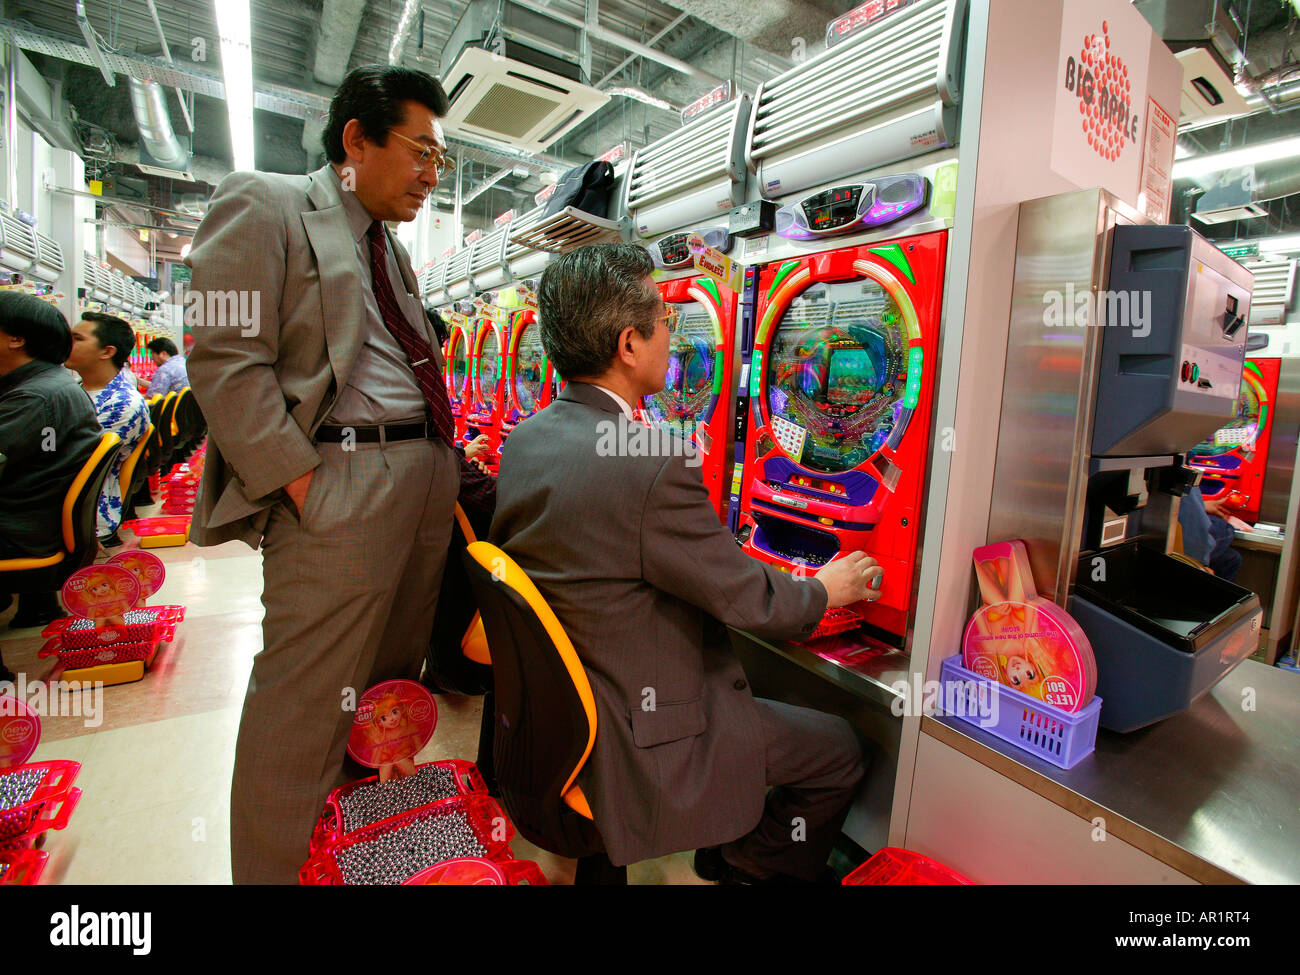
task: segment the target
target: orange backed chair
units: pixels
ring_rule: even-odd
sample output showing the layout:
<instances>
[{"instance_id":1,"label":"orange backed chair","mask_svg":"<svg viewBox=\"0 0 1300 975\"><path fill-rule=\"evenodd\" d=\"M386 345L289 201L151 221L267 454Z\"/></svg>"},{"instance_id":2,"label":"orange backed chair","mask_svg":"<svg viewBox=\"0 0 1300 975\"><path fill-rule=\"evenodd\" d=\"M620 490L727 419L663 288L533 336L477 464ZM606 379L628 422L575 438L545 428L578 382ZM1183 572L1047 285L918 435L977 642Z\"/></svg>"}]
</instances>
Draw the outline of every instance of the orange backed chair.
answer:
<instances>
[{"instance_id":1,"label":"orange backed chair","mask_svg":"<svg viewBox=\"0 0 1300 975\"><path fill-rule=\"evenodd\" d=\"M165 475L169 473L173 462L172 456L175 448L175 441L173 431L175 424L175 415L180 393L173 391L166 394L158 408L157 416L153 418L155 430L159 464L156 472Z\"/></svg>"},{"instance_id":2,"label":"orange backed chair","mask_svg":"<svg viewBox=\"0 0 1300 975\"><path fill-rule=\"evenodd\" d=\"M189 386L177 392L176 404L173 413L172 431L173 435L173 449L172 464L179 464L188 458L206 434L206 422Z\"/></svg>"},{"instance_id":3,"label":"orange backed chair","mask_svg":"<svg viewBox=\"0 0 1300 975\"><path fill-rule=\"evenodd\" d=\"M120 444L120 438L114 433L104 430L99 441L68 488L62 508L61 546L59 551L44 557L28 557L0 560L0 589L13 593L56 591L72 573L92 563L98 549L96 527L97 506L105 478Z\"/></svg>"},{"instance_id":4,"label":"orange backed chair","mask_svg":"<svg viewBox=\"0 0 1300 975\"><path fill-rule=\"evenodd\" d=\"M626 868L613 868L605 853L586 798L576 780L594 745L597 723L594 697L584 669L560 622L527 575L504 551L486 541L469 544L464 559L491 652L494 687L493 758L501 802L521 835L536 845L562 856L579 858L576 884L626 884Z\"/></svg>"}]
</instances>

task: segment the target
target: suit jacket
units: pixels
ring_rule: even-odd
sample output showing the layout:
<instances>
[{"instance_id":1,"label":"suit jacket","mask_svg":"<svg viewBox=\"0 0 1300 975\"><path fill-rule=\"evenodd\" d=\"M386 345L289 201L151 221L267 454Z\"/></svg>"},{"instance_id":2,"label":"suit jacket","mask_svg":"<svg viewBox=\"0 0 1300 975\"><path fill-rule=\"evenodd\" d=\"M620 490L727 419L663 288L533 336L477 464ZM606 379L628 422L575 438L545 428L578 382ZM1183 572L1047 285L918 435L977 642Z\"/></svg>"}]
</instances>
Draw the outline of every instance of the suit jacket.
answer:
<instances>
[{"instance_id":1,"label":"suit jacket","mask_svg":"<svg viewBox=\"0 0 1300 975\"><path fill-rule=\"evenodd\" d=\"M579 778L612 863L618 865L735 839L755 827L764 808L765 750L759 714L723 623L780 639L808 636L826 609L826 591L820 583L798 580L744 554L716 516L698 470L679 457L602 456L601 439L630 422L607 395L591 385L570 382L551 406L524 421L513 431L502 455L491 538L527 571L564 626L589 676L598 710L595 746Z\"/></svg>"},{"instance_id":2,"label":"suit jacket","mask_svg":"<svg viewBox=\"0 0 1300 975\"><path fill-rule=\"evenodd\" d=\"M283 495L278 489L321 463L311 438L344 386L365 338L364 280L340 195L326 167L305 177L238 171L223 179L199 228L186 263L193 271L191 286L208 311L213 307L212 292L242 292L259 297L256 330L201 320L194 330L197 342L187 362L192 391L209 427L209 446L190 536L202 546L238 538L257 548L271 508ZM413 296L420 293L405 250L389 235L401 273L401 282ZM444 360L426 319L412 324L429 340L440 371Z\"/></svg>"}]
</instances>

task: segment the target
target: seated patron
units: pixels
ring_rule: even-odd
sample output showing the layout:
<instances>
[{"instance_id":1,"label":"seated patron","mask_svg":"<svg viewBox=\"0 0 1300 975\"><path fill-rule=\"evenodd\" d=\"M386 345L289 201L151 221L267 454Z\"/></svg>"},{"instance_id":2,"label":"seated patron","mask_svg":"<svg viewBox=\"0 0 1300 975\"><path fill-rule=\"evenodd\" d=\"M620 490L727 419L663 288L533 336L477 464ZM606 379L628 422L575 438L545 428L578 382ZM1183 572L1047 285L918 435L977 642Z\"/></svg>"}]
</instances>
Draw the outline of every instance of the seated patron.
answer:
<instances>
[{"instance_id":1,"label":"seated patron","mask_svg":"<svg viewBox=\"0 0 1300 975\"><path fill-rule=\"evenodd\" d=\"M71 349L71 332L61 313L52 305L32 295L0 291L0 450L6 457L0 480L0 559L50 556L62 547L62 508L68 489L98 441L101 431L92 402L71 373L62 367ZM55 593L24 594L10 627L44 625L61 615Z\"/></svg>"},{"instance_id":2,"label":"seated patron","mask_svg":"<svg viewBox=\"0 0 1300 975\"><path fill-rule=\"evenodd\" d=\"M729 641L726 624L777 640L807 637L828 608L877 597L881 568L860 552L847 555L806 578L795 578L744 554L714 512L698 466L685 456L617 456L608 445L631 443L632 407L664 387L669 355L668 317L645 250L633 244L586 246L554 259L541 278L539 320L545 352L568 384L551 406L519 424L503 452L491 538L532 578L567 632L590 680L598 714L594 748L578 777L611 862L617 866L694 848L697 874L726 883L817 883L832 880L826 862L865 769L860 746L847 721L820 712L754 697Z\"/></svg>"},{"instance_id":3,"label":"seated patron","mask_svg":"<svg viewBox=\"0 0 1300 975\"><path fill-rule=\"evenodd\" d=\"M155 395L163 395L173 391L179 391L190 386L187 374L185 358L179 355L176 345L169 339L158 337L149 342L146 347L150 352L156 370L144 395L147 400Z\"/></svg>"},{"instance_id":4,"label":"seated patron","mask_svg":"<svg viewBox=\"0 0 1300 975\"><path fill-rule=\"evenodd\" d=\"M85 311L72 330L72 350L65 365L81 377L83 388L91 398L101 426L117 434L122 441L118 453L109 469L98 504L97 527L101 543L108 545L120 544L116 534L123 517L124 500L121 495L120 474L122 466L145 434L150 422L148 406L128 376L125 366L135 342L134 332L126 321L115 316Z\"/></svg>"}]
</instances>

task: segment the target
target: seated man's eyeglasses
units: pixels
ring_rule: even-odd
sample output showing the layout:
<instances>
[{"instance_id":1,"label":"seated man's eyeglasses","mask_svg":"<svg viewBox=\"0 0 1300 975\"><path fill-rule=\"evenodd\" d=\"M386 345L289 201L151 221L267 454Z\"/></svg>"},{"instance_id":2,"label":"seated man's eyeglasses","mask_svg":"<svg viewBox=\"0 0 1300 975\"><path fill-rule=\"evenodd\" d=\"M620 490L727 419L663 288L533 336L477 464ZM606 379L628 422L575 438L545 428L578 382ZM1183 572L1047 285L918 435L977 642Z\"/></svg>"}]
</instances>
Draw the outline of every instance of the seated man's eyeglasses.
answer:
<instances>
[{"instance_id":1,"label":"seated man's eyeglasses","mask_svg":"<svg viewBox=\"0 0 1300 975\"><path fill-rule=\"evenodd\" d=\"M421 171L426 171L432 168L440 178L455 169L455 161L446 156L436 146L426 146L394 131L390 131L390 135L395 136L418 152L418 164Z\"/></svg>"}]
</instances>

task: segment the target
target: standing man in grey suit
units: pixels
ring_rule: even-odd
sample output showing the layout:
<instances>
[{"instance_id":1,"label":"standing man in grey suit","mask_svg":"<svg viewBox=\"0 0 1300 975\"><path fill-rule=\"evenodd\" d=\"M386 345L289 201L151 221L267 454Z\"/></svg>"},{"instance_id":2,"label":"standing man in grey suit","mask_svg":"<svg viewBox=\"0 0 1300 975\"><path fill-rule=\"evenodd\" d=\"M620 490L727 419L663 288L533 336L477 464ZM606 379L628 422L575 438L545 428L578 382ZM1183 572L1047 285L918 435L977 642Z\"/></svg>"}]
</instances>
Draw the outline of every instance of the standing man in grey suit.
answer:
<instances>
[{"instance_id":1,"label":"standing man in grey suit","mask_svg":"<svg viewBox=\"0 0 1300 975\"><path fill-rule=\"evenodd\" d=\"M595 748L578 777L612 864L622 865L698 846L695 870L706 879L735 883L819 881L864 769L860 746L844 719L753 697L723 623L779 639L808 636L827 608L878 597L879 566L863 553L851 553L801 581L743 554L714 513L698 469L688 456L619 456L617 446L639 442L630 407L664 386L670 345L666 309L652 278L648 252L632 244L582 247L551 262L540 280L539 319L545 351L568 384L555 403L517 426L502 456L492 540L518 562L553 608L585 666L597 703Z\"/></svg>"},{"instance_id":2,"label":"standing man in grey suit","mask_svg":"<svg viewBox=\"0 0 1300 975\"><path fill-rule=\"evenodd\" d=\"M201 545L237 538L263 550L263 648L254 660L238 737L231 803L232 870L235 883L293 883L307 856L308 839L328 792L340 782L355 698L379 679L416 678L429 639L456 503L489 508L495 489L490 477L467 466L454 448L440 355L406 255L383 222L413 220L448 165L439 117L447 112L446 96L437 80L421 72L372 65L351 71L333 98L323 141L330 163L308 177L235 172L219 185L188 260L205 315L188 365L192 388L209 426L209 451L191 536Z\"/></svg>"}]
</instances>

